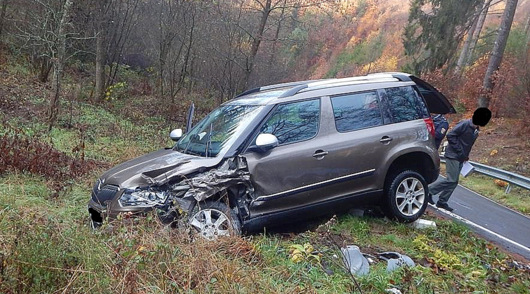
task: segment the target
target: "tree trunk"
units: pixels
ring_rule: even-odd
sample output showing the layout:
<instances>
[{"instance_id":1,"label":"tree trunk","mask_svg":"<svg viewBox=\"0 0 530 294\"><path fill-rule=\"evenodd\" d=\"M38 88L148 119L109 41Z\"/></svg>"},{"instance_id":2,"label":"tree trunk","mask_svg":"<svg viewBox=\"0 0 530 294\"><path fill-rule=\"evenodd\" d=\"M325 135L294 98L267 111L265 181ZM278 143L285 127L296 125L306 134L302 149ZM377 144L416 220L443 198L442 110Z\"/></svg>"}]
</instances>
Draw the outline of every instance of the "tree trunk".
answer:
<instances>
[{"instance_id":1,"label":"tree trunk","mask_svg":"<svg viewBox=\"0 0 530 294\"><path fill-rule=\"evenodd\" d=\"M469 50L464 63L464 66L468 65L473 54L485 21L489 8L491 4L492 0L487 0L484 4L481 13L477 22L477 26L473 34L472 39Z\"/></svg>"},{"instance_id":2,"label":"tree trunk","mask_svg":"<svg viewBox=\"0 0 530 294\"><path fill-rule=\"evenodd\" d=\"M48 131L52 131L51 130L56 121L59 110L59 105L61 85L61 79L63 71L64 62L66 57L66 32L65 32L72 4L72 0L66 0L62 9L62 16L58 26L57 32L56 55L53 60L53 70L52 91L50 97L50 101L48 117L49 124Z\"/></svg>"},{"instance_id":3,"label":"tree trunk","mask_svg":"<svg viewBox=\"0 0 530 294\"><path fill-rule=\"evenodd\" d=\"M7 9L8 4L9 0L4 0L1 2L0 13L0 44L2 39L3 26Z\"/></svg>"},{"instance_id":4,"label":"tree trunk","mask_svg":"<svg viewBox=\"0 0 530 294\"><path fill-rule=\"evenodd\" d=\"M267 0L261 12L262 13L259 24L257 33L253 38L253 42L252 42L250 55L247 59L247 64L245 76L244 81L244 87L247 88L249 79L254 67L255 58L259 49L263 36L268 18L270 14L271 10L271 5L272 0Z\"/></svg>"},{"instance_id":5,"label":"tree trunk","mask_svg":"<svg viewBox=\"0 0 530 294\"><path fill-rule=\"evenodd\" d=\"M507 0L506 6L502 18L499 30L489 62L484 79L482 93L478 100L478 107L488 107L491 99L491 95L494 85L493 74L498 70L501 63L514 16L518 1L519 0Z\"/></svg>"},{"instance_id":6,"label":"tree trunk","mask_svg":"<svg viewBox=\"0 0 530 294\"><path fill-rule=\"evenodd\" d=\"M102 100L104 98L105 84L105 67L104 63L105 59L105 52L103 44L103 35L102 37L103 32L101 30L97 33L96 40L96 49L95 82L95 100L98 101Z\"/></svg>"},{"instance_id":7,"label":"tree trunk","mask_svg":"<svg viewBox=\"0 0 530 294\"><path fill-rule=\"evenodd\" d=\"M96 33L96 44L95 77L95 100L98 101L102 100L104 98L105 88L105 65L106 53L104 43L106 31L106 23L105 18L107 1L98 0L97 3L98 3L96 25L97 32Z\"/></svg>"},{"instance_id":8,"label":"tree trunk","mask_svg":"<svg viewBox=\"0 0 530 294\"><path fill-rule=\"evenodd\" d=\"M467 60L467 56L469 55L469 50L471 46L472 40L474 33L477 28L478 22L481 14L480 13L478 18L477 16L476 18L472 25L469 29L467 33L467 36L463 46L456 65L455 68L454 72L457 74L461 74L462 70L462 69L465 65L465 61Z\"/></svg>"},{"instance_id":9,"label":"tree trunk","mask_svg":"<svg viewBox=\"0 0 530 294\"><path fill-rule=\"evenodd\" d=\"M286 2L288 0L284 0L283 2L283 6L281 9L280 17L279 18L277 27L275 33L274 40L273 38L272 50L269 63L270 66L274 66L275 62L276 52L276 48L279 36L281 29L282 22L284 18Z\"/></svg>"},{"instance_id":10,"label":"tree trunk","mask_svg":"<svg viewBox=\"0 0 530 294\"><path fill-rule=\"evenodd\" d=\"M526 21L526 25L524 26L524 30L526 34L526 42L524 43L526 55L525 56L525 60L527 56L528 58L528 51L530 44L530 15Z\"/></svg>"}]
</instances>

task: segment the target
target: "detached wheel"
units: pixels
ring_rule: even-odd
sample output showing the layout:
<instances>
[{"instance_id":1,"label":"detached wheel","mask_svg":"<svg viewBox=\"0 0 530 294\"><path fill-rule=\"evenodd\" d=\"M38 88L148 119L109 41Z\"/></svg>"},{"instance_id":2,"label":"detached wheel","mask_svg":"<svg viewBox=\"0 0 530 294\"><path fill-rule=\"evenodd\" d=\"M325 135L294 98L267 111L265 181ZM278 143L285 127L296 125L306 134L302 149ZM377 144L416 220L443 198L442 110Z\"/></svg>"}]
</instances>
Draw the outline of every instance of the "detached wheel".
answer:
<instances>
[{"instance_id":1,"label":"detached wheel","mask_svg":"<svg viewBox=\"0 0 530 294\"><path fill-rule=\"evenodd\" d=\"M192 229L196 231L198 235L209 240L214 240L222 236L230 236L239 235L241 230L239 220L233 211L223 203L219 202L207 202L203 203L197 203L193 211L189 220L189 223Z\"/></svg>"},{"instance_id":2,"label":"detached wheel","mask_svg":"<svg viewBox=\"0 0 530 294\"><path fill-rule=\"evenodd\" d=\"M387 217L395 219L401 222L413 222L423 215L428 203L427 197L428 193L428 187L425 180L422 175L414 171L406 170L396 175L389 179L389 184L385 190L385 212Z\"/></svg>"}]
</instances>

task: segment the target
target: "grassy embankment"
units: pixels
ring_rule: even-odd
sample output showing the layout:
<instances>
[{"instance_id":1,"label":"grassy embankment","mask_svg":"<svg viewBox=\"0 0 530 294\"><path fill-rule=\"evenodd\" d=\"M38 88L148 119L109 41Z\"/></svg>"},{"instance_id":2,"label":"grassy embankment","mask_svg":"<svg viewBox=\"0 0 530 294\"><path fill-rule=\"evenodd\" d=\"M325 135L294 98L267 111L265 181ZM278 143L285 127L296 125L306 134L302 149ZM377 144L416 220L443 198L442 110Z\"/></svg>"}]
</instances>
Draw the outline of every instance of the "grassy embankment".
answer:
<instances>
[{"instance_id":1,"label":"grassy embankment","mask_svg":"<svg viewBox=\"0 0 530 294\"><path fill-rule=\"evenodd\" d=\"M530 272L516 268L511 258L484 240L477 238L463 225L425 215L437 222L437 228L420 230L383 219L345 215L311 230L296 234L257 234L252 236L228 238L215 243L191 239L187 233L161 225L154 216L140 219L121 219L95 232L89 228L86 207L92 183L105 168L129 158L169 145L167 136L170 126L160 115L144 115L142 111L131 112L129 103L142 103L140 98L120 100L93 105L81 99L73 104L73 124L84 129L68 128L66 113L58 125L48 136L41 116L12 116L2 111L0 134L3 143L14 134L46 143L70 158L80 160L82 150L85 160L96 161L84 172L73 178L58 179L12 168L0 174L0 293L353 293L357 288L351 277L342 267L338 245L357 244L363 252L372 254L385 251L396 251L409 255L418 265L413 268L403 268L390 273L386 272L386 263L382 261L372 264L370 274L355 279L363 293L383 293L386 289L395 287L406 293L449 293L472 292L527 293L530 286ZM293 245L311 244L314 250L308 250L295 262L290 254ZM37 109L45 100L43 96L23 96L25 106ZM0 154L4 156L22 156L24 151L14 154ZM63 110L71 106L65 101ZM50 164L61 164L50 160Z\"/></svg>"}]
</instances>

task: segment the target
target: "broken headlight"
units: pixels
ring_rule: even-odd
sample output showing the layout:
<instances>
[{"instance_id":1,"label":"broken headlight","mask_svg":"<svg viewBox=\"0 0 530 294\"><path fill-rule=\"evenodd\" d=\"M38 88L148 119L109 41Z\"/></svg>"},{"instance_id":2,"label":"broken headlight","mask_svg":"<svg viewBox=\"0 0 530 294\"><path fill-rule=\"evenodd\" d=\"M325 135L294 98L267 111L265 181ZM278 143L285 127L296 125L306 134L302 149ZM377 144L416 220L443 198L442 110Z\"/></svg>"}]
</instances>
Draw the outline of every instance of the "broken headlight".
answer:
<instances>
[{"instance_id":1,"label":"broken headlight","mask_svg":"<svg viewBox=\"0 0 530 294\"><path fill-rule=\"evenodd\" d=\"M138 190L126 190L122 195L119 200L120 206L151 207L157 205L162 205L166 200L169 194L165 191L146 190L142 190L136 189Z\"/></svg>"}]
</instances>

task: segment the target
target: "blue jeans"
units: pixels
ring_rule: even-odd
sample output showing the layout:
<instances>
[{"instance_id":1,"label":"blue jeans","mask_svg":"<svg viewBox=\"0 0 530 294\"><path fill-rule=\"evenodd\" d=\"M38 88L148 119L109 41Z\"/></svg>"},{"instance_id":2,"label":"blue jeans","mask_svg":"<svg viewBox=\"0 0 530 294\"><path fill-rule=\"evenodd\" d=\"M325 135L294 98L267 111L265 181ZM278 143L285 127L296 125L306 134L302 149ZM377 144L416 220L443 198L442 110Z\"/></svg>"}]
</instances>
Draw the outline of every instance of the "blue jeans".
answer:
<instances>
[{"instance_id":1,"label":"blue jeans","mask_svg":"<svg viewBox=\"0 0 530 294\"><path fill-rule=\"evenodd\" d=\"M440 177L433 183L429 185L429 191L433 196L439 194L438 204L446 204L451 196L454 190L458 184L460 172L463 166L463 162L459 162L458 160L450 159L446 159L446 178Z\"/></svg>"}]
</instances>

